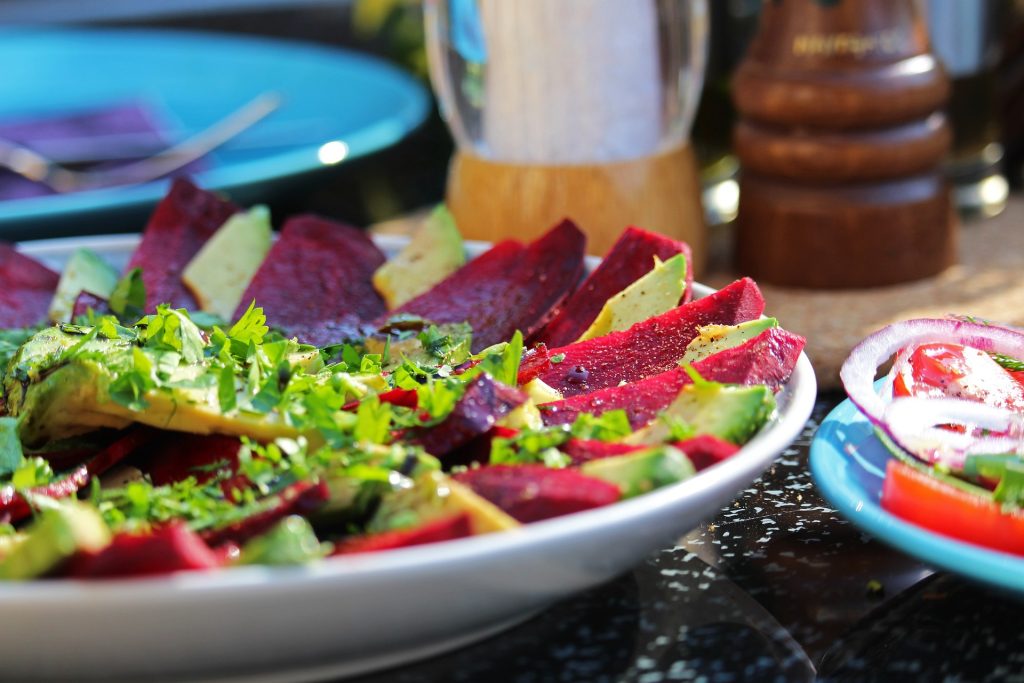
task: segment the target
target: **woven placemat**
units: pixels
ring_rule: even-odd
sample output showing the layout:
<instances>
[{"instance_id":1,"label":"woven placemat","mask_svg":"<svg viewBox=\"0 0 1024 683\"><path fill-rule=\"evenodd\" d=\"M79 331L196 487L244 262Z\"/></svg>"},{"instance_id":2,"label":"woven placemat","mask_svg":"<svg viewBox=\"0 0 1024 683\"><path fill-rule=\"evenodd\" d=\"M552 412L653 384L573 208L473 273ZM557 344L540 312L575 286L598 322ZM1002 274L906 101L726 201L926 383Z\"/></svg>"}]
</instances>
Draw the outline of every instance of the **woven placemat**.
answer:
<instances>
[{"instance_id":1,"label":"woven placemat","mask_svg":"<svg viewBox=\"0 0 1024 683\"><path fill-rule=\"evenodd\" d=\"M863 337L889 323L915 317L942 316L952 313L967 314L1017 325L1024 325L1024 196L1012 197L1005 211L997 217L963 222L960 233L960 263L933 278L897 286L847 291L818 291L781 288L761 284L769 312L786 328L808 338L806 351L815 369L820 389L826 390L839 388L838 370L849 352ZM731 236L727 227L712 228L710 270L705 274L697 273L698 280L717 287L727 284L738 276L726 267ZM423 220L427 211L421 211L373 227L375 233L408 234Z\"/></svg>"},{"instance_id":2,"label":"woven placemat","mask_svg":"<svg viewBox=\"0 0 1024 683\"><path fill-rule=\"evenodd\" d=\"M861 290L825 291L797 290L761 285L769 314L778 318L782 326L808 338L806 351L815 369L820 390L839 388L838 370L852 348L866 335L890 323L910 318L943 316L952 313L966 314L1016 325L1024 325L1024 196L1012 197L1005 211L997 217L964 221L960 233L960 263L935 277L903 285ZM703 279L710 285L721 286L736 278L735 274L717 268Z\"/></svg>"}]
</instances>

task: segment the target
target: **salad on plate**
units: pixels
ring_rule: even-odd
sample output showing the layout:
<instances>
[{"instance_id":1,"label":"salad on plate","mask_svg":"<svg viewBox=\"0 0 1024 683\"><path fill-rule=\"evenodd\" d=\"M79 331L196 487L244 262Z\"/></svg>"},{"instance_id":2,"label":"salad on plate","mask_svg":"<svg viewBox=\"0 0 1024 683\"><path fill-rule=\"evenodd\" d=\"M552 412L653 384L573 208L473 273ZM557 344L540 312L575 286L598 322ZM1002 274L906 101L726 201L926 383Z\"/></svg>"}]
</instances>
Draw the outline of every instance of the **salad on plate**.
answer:
<instances>
[{"instance_id":1,"label":"salad on plate","mask_svg":"<svg viewBox=\"0 0 1024 683\"><path fill-rule=\"evenodd\" d=\"M732 456L773 417L776 394L792 373L805 341L762 316L764 301L754 281L744 279L695 300L687 245L637 228L628 228L602 261L585 276L585 236L567 219L531 243L500 242L468 262L452 219L440 208L390 260L363 232L311 215L290 217L273 240L268 212L261 206L246 210L179 179L155 211L125 272L118 272L92 251L78 250L59 274L8 246L0 247L0 359L4 364L0 450L0 579L131 577L255 564L280 565L344 561L353 555L493 533L519 533L523 525L604 506L682 481Z\"/></svg>"},{"instance_id":2,"label":"salad on plate","mask_svg":"<svg viewBox=\"0 0 1024 683\"><path fill-rule=\"evenodd\" d=\"M886 511L930 531L995 550L1020 555L1024 552L1024 331L967 317L953 317L945 319L919 319L893 324L869 336L853 350L840 372L848 397L873 424L880 439L894 456L887 463L880 504ZM883 382L875 383L876 370L892 358L892 364Z\"/></svg>"}]
</instances>

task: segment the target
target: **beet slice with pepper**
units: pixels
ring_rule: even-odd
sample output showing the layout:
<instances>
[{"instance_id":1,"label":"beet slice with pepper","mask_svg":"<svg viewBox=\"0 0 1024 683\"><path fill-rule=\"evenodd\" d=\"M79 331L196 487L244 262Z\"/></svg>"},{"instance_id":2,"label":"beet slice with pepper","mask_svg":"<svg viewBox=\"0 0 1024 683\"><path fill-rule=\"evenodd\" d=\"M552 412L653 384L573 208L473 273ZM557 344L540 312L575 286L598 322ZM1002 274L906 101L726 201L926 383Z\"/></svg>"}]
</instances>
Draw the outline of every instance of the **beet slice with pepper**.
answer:
<instances>
[{"instance_id":1,"label":"beet slice with pepper","mask_svg":"<svg viewBox=\"0 0 1024 683\"><path fill-rule=\"evenodd\" d=\"M772 328L738 346L720 351L693 364L693 369L704 379L723 383L749 385L764 384L775 390L779 389L790 377L805 343L804 338L780 328ZM625 411L632 426L638 428L653 419L674 400L682 387L693 381L684 368L677 368L631 383L607 388L539 406L543 420L547 425L570 424L582 413L601 414L610 410L621 409Z\"/></svg>"},{"instance_id":2,"label":"beet slice with pepper","mask_svg":"<svg viewBox=\"0 0 1024 683\"><path fill-rule=\"evenodd\" d=\"M525 247L514 241L501 242L467 264L429 290L390 313L388 317L402 313L416 315L436 323L468 322L473 329L472 350L477 352L496 343L507 340L519 329L527 340L542 326L578 283L583 271L585 237L571 221L565 220Z\"/></svg>"},{"instance_id":3,"label":"beet slice with pepper","mask_svg":"<svg viewBox=\"0 0 1024 683\"><path fill-rule=\"evenodd\" d=\"M679 359L683 357L687 346L698 334L700 326L712 324L732 325L756 318L764 311L764 299L756 284L748 278L743 278L704 298L693 301L634 325L627 330L549 350L550 359L561 358L559 363L552 362L537 375L544 382L569 397L639 380L677 367Z\"/></svg>"},{"instance_id":4,"label":"beet slice with pepper","mask_svg":"<svg viewBox=\"0 0 1024 683\"><path fill-rule=\"evenodd\" d=\"M330 499L330 491L324 482L299 481L286 487L278 493L265 499L259 509L243 519L221 526L201 531L200 536L209 546L214 547L227 543L242 545L246 541L267 531L283 518L293 514L306 515L316 511Z\"/></svg>"},{"instance_id":5,"label":"beet slice with pepper","mask_svg":"<svg viewBox=\"0 0 1024 683\"><path fill-rule=\"evenodd\" d=\"M298 336L304 341L326 344L335 336L339 340L354 333L359 322L380 316L385 310L385 304L372 285L371 276L385 260L384 255L363 232L355 228L313 215L301 215L289 219L244 294L235 315L237 320L253 300L263 309L270 323Z\"/></svg>"},{"instance_id":6,"label":"beet slice with pepper","mask_svg":"<svg viewBox=\"0 0 1024 683\"><path fill-rule=\"evenodd\" d=\"M55 499L66 498L74 495L90 481L90 473L85 465L80 465L70 472L65 474L60 478L48 484L30 489L29 494ZM10 523L16 522L31 515L32 509L27 499L10 484L0 488L0 519Z\"/></svg>"},{"instance_id":7,"label":"beet slice with pepper","mask_svg":"<svg viewBox=\"0 0 1024 683\"><path fill-rule=\"evenodd\" d=\"M684 253L686 260L686 285L682 301L689 300L693 281L691 250L687 244L662 235L631 226L624 231L601 262L574 293L568 298L555 317L534 337L534 341L546 343L550 348L572 344L586 331L609 299L652 270L655 256L664 261L680 253Z\"/></svg>"},{"instance_id":8,"label":"beet slice with pepper","mask_svg":"<svg viewBox=\"0 0 1024 683\"><path fill-rule=\"evenodd\" d=\"M114 536L110 544L102 550L95 552L80 551L71 558L61 574L77 578L105 578L160 575L178 571L210 569L223 565L222 558L183 522L173 522L153 529L150 533L120 533Z\"/></svg>"},{"instance_id":9,"label":"beet slice with pepper","mask_svg":"<svg viewBox=\"0 0 1024 683\"><path fill-rule=\"evenodd\" d=\"M604 506L618 501L621 497L621 491L617 486L602 480L587 476L574 469L554 469L538 464L522 465L494 465L471 469L455 476L456 480L469 486L475 493L488 500L520 522L527 523Z\"/></svg>"},{"instance_id":10,"label":"beet slice with pepper","mask_svg":"<svg viewBox=\"0 0 1024 683\"><path fill-rule=\"evenodd\" d=\"M229 217L238 211L238 207L215 194L199 188L185 178L177 178L172 184L168 193L157 206L128 265L128 269L141 268L146 291L146 309L152 313L161 302L195 311L198 307L194 298L181 281L181 273L203 245Z\"/></svg>"},{"instance_id":11,"label":"beet slice with pepper","mask_svg":"<svg viewBox=\"0 0 1024 683\"><path fill-rule=\"evenodd\" d=\"M472 528L469 516L463 513L457 515L440 518L412 528L384 532L347 539L338 545L333 555L345 555L395 549L467 537L472 535Z\"/></svg>"},{"instance_id":12,"label":"beet slice with pepper","mask_svg":"<svg viewBox=\"0 0 1024 683\"><path fill-rule=\"evenodd\" d=\"M59 478L47 484L30 489L28 494L57 499L71 497L88 484L93 476L98 476L117 464L154 438L155 431L144 428L130 428L124 434L107 446L98 451L86 462L65 473ZM0 518L5 518L10 522L16 522L29 516L32 510L28 500L11 485L0 487Z\"/></svg>"},{"instance_id":13,"label":"beet slice with pepper","mask_svg":"<svg viewBox=\"0 0 1024 683\"><path fill-rule=\"evenodd\" d=\"M487 375L480 375L470 383L454 408L444 420L435 426L423 429L413 436L413 442L419 444L429 453L441 459L443 464L449 467L456 464L467 464L457 451L489 432L496 422L527 400L522 392L497 382Z\"/></svg>"},{"instance_id":14,"label":"beet slice with pepper","mask_svg":"<svg viewBox=\"0 0 1024 683\"><path fill-rule=\"evenodd\" d=\"M0 242L0 328L14 328L31 326L46 321L49 307L59 280L59 275L37 261L15 250L12 245Z\"/></svg>"}]
</instances>

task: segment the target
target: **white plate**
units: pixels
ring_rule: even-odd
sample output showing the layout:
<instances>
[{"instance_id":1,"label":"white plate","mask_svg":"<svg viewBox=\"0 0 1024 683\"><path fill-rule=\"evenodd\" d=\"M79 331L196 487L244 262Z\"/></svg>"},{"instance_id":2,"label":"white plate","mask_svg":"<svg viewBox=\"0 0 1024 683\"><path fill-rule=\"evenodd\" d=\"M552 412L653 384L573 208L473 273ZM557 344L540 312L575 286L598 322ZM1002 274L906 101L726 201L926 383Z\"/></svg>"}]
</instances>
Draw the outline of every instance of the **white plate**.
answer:
<instances>
[{"instance_id":1,"label":"white plate","mask_svg":"<svg viewBox=\"0 0 1024 683\"><path fill-rule=\"evenodd\" d=\"M208 573L185 573L168 577L86 583L67 580L0 584L0 611L7 623L0 641L0 660L4 675L20 680L61 678L75 681L199 677L205 680L297 680L347 675L408 661L484 637L568 595L609 580L675 540L720 509L767 468L777 454L794 440L810 415L815 396L815 379L808 359L802 354L792 379L780 395L778 416L736 455L689 480L615 505L533 524L516 531L373 554L327 560L316 565L290 568L244 567ZM58 268L73 248L84 246L100 252L116 266L123 266L137 241L136 236L104 236L42 241L20 245L22 250ZM378 241L388 251L402 241L388 237ZM698 296L712 291L697 284Z\"/></svg>"}]
</instances>

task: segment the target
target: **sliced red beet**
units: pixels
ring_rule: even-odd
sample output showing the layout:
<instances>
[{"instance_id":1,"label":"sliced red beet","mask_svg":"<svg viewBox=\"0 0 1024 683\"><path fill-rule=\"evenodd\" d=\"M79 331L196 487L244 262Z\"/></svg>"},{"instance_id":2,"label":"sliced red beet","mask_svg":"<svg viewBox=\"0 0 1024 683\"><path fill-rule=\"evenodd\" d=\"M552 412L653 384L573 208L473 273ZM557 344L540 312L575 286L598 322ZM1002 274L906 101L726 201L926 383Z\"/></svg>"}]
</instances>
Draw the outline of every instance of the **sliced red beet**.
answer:
<instances>
[{"instance_id":1,"label":"sliced red beet","mask_svg":"<svg viewBox=\"0 0 1024 683\"><path fill-rule=\"evenodd\" d=\"M203 245L229 217L238 211L238 207L213 193L200 189L186 179L179 178L174 180L168 193L157 206L128 265L128 269L141 268L146 291L146 308L153 312L158 304L168 303L175 307L183 307L193 310L197 308L195 300L181 281L181 273Z\"/></svg>"},{"instance_id":2,"label":"sliced red beet","mask_svg":"<svg viewBox=\"0 0 1024 683\"><path fill-rule=\"evenodd\" d=\"M293 514L305 515L315 511L328 501L330 493L326 483L302 481L289 486L277 494L266 499L258 511L243 519L228 525L202 531L199 536L211 547L216 547L226 543L233 543L241 546L248 540L267 531L283 518Z\"/></svg>"},{"instance_id":3,"label":"sliced red beet","mask_svg":"<svg viewBox=\"0 0 1024 683\"><path fill-rule=\"evenodd\" d=\"M693 364L693 368L704 379L723 383L748 385L761 384L777 389L789 379L805 343L803 338L780 328L772 328L738 346L718 352ZM644 425L670 404L683 386L693 382L684 368L678 367L633 383L612 387L539 406L545 425L570 424L583 412L598 415L610 410L625 409L633 428Z\"/></svg>"},{"instance_id":4,"label":"sliced red beet","mask_svg":"<svg viewBox=\"0 0 1024 683\"><path fill-rule=\"evenodd\" d=\"M15 328L31 326L46 321L51 301L59 280L59 275L37 261L16 251L10 244L0 242L0 328Z\"/></svg>"},{"instance_id":5,"label":"sliced red beet","mask_svg":"<svg viewBox=\"0 0 1024 683\"><path fill-rule=\"evenodd\" d=\"M222 559L198 535L181 522L173 522L154 529L149 533L118 533L106 548L96 552L81 551L70 559L61 575L79 578L104 578L159 575L179 571L209 569L222 566Z\"/></svg>"},{"instance_id":6,"label":"sliced red beet","mask_svg":"<svg viewBox=\"0 0 1024 683\"><path fill-rule=\"evenodd\" d=\"M72 309L72 319L87 315L90 310L99 315L104 315L112 313L107 300L94 294L83 291L77 296Z\"/></svg>"},{"instance_id":7,"label":"sliced red beet","mask_svg":"<svg viewBox=\"0 0 1024 683\"><path fill-rule=\"evenodd\" d=\"M517 379L517 383L521 386L535 378L551 366L550 353L545 344L541 343L529 349L523 354Z\"/></svg>"},{"instance_id":8,"label":"sliced red beet","mask_svg":"<svg viewBox=\"0 0 1024 683\"><path fill-rule=\"evenodd\" d=\"M33 457L40 457L47 461L54 472L61 472L75 467L84 463L99 452L104 445L98 444L85 444L78 446L73 446L51 450L37 450L27 451L26 455Z\"/></svg>"},{"instance_id":9,"label":"sliced red beet","mask_svg":"<svg viewBox=\"0 0 1024 683\"><path fill-rule=\"evenodd\" d=\"M612 457L644 449L647 446L633 445L617 442L605 442L597 440L574 439L569 440L560 449L572 459L572 465L577 466L589 461L608 457Z\"/></svg>"},{"instance_id":10,"label":"sliced red beet","mask_svg":"<svg viewBox=\"0 0 1024 683\"><path fill-rule=\"evenodd\" d=\"M385 312L385 305L371 283L372 274L385 260L385 256L361 230L312 215L301 215L289 219L243 296L235 317L241 316L252 300L262 307L271 325L282 328L306 341L315 335L321 344L332 343L350 336L360 320L372 319ZM332 324L325 327L325 320Z\"/></svg>"},{"instance_id":11,"label":"sliced red beet","mask_svg":"<svg viewBox=\"0 0 1024 683\"><path fill-rule=\"evenodd\" d=\"M291 336L297 337L300 342L320 347L344 343L358 343L373 332L375 328L361 320L355 314L347 314L338 319L318 321L309 324L293 325L288 327L276 326L281 327Z\"/></svg>"},{"instance_id":12,"label":"sliced red beet","mask_svg":"<svg viewBox=\"0 0 1024 683\"><path fill-rule=\"evenodd\" d=\"M472 536L472 528L469 516L463 513L455 516L444 517L410 529L404 529L367 535L346 540L340 543L333 554L340 555L380 551L444 541Z\"/></svg>"},{"instance_id":13,"label":"sliced red beet","mask_svg":"<svg viewBox=\"0 0 1024 683\"><path fill-rule=\"evenodd\" d=\"M685 453L698 472L727 459L739 451L741 447L709 434L703 434L672 444L677 448Z\"/></svg>"},{"instance_id":14,"label":"sliced red beet","mask_svg":"<svg viewBox=\"0 0 1024 683\"><path fill-rule=\"evenodd\" d=\"M141 469L149 475L153 483L157 485L171 484L193 476L198 483L204 483L214 477L219 469L226 469L233 473L238 469L238 454L241 444L238 437L219 435L208 435L164 432L164 438L148 451L144 462L140 464Z\"/></svg>"},{"instance_id":15,"label":"sliced red beet","mask_svg":"<svg viewBox=\"0 0 1024 683\"><path fill-rule=\"evenodd\" d=\"M747 277L735 282L707 297L693 301L637 324L627 330L549 350L552 358L562 357L559 363L552 363L538 375L542 381L569 397L639 380L677 367L679 359L683 357L687 346L697 335L699 326L711 324L731 325L757 318L764 310L764 300L756 284Z\"/></svg>"},{"instance_id":16,"label":"sliced red beet","mask_svg":"<svg viewBox=\"0 0 1024 683\"><path fill-rule=\"evenodd\" d=\"M455 478L520 522L527 523L607 505L617 501L622 497L618 487L602 480L587 476L574 469L554 469L541 465L525 465L494 465L471 469L459 474Z\"/></svg>"},{"instance_id":17,"label":"sliced red beet","mask_svg":"<svg viewBox=\"0 0 1024 683\"><path fill-rule=\"evenodd\" d=\"M51 483L30 489L29 494L51 498L63 498L72 496L89 483L93 476L98 476L148 442L153 436L153 431L143 428L131 428L114 442L94 453L90 459ZM25 496L15 490L13 486L0 487L0 518L5 518L10 522L16 522L31 515L31 507Z\"/></svg>"},{"instance_id":18,"label":"sliced red beet","mask_svg":"<svg viewBox=\"0 0 1024 683\"><path fill-rule=\"evenodd\" d=\"M486 434L498 420L526 401L526 396L517 390L497 382L487 375L480 375L469 384L453 410L443 421L432 427L423 429L412 439L430 453L440 458L447 467L465 462L446 457L476 438Z\"/></svg>"},{"instance_id":19,"label":"sliced red beet","mask_svg":"<svg viewBox=\"0 0 1024 683\"><path fill-rule=\"evenodd\" d=\"M86 464L90 475L95 476L100 475L142 447L155 439L158 433L156 430L139 426L128 428L118 439L96 453Z\"/></svg>"},{"instance_id":20,"label":"sliced red beet","mask_svg":"<svg viewBox=\"0 0 1024 683\"><path fill-rule=\"evenodd\" d=\"M58 499L73 496L90 481L90 473L85 465L81 465L69 473L64 475L59 479L48 484L30 489L30 493L39 496ZM0 488L0 519L13 523L28 517L32 511L31 507L25 497L11 485Z\"/></svg>"},{"instance_id":21,"label":"sliced red beet","mask_svg":"<svg viewBox=\"0 0 1024 683\"><path fill-rule=\"evenodd\" d=\"M513 241L502 242L470 262L423 294L411 300L389 315L400 313L414 314L436 323L468 322L473 329L472 350L477 352L496 343L509 340L518 329L528 339L543 326L551 312L557 308L577 283L582 275L585 237L573 223L567 219L525 247Z\"/></svg>"},{"instance_id":22,"label":"sliced red beet","mask_svg":"<svg viewBox=\"0 0 1024 683\"><path fill-rule=\"evenodd\" d=\"M687 284L682 301L689 301L692 282L692 262L690 247L685 243L635 227L627 227L599 265L567 300L558 313L535 337L535 341L545 342L550 348L572 344L588 329L602 309L607 300L653 269L655 256L664 261L680 253L685 254L687 265L686 270Z\"/></svg>"}]
</instances>

